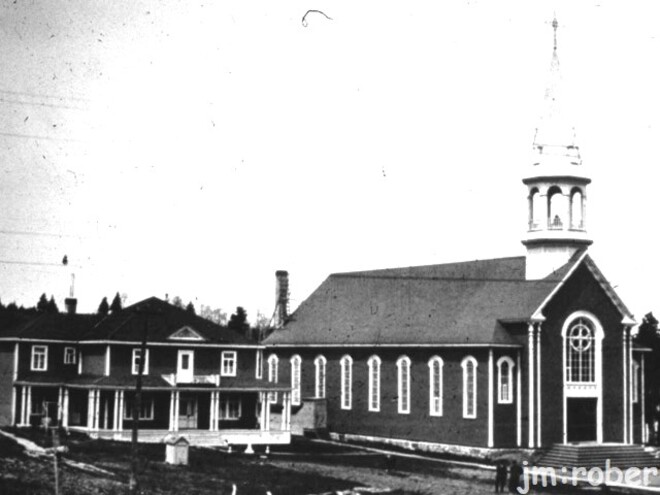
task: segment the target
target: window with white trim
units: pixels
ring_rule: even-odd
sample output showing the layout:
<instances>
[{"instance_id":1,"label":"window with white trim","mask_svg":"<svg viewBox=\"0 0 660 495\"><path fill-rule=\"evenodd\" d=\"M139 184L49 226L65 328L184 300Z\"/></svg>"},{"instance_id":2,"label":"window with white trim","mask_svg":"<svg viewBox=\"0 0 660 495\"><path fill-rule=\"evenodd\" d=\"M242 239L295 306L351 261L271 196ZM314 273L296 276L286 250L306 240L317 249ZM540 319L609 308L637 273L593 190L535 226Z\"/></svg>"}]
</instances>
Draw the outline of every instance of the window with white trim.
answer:
<instances>
[{"instance_id":1,"label":"window with white trim","mask_svg":"<svg viewBox=\"0 0 660 495\"><path fill-rule=\"evenodd\" d=\"M47 371L48 351L48 346L42 345L33 345L31 349L31 371Z\"/></svg>"},{"instance_id":2,"label":"window with white trim","mask_svg":"<svg viewBox=\"0 0 660 495\"><path fill-rule=\"evenodd\" d=\"M513 371L515 365L513 359L507 356L503 356L497 361L498 375L498 403L507 404L513 403Z\"/></svg>"},{"instance_id":3,"label":"window with white trim","mask_svg":"<svg viewBox=\"0 0 660 495\"><path fill-rule=\"evenodd\" d=\"M475 358L471 356L467 356L462 360L461 365L463 369L463 418L473 419L477 417L477 374L477 362Z\"/></svg>"},{"instance_id":4,"label":"window with white trim","mask_svg":"<svg viewBox=\"0 0 660 495\"><path fill-rule=\"evenodd\" d=\"M136 376L139 372L141 349L139 348L134 348L132 351L132 374ZM147 375L149 372L149 349L146 349L144 362L143 375Z\"/></svg>"},{"instance_id":5,"label":"window with white trim","mask_svg":"<svg viewBox=\"0 0 660 495\"><path fill-rule=\"evenodd\" d=\"M368 384L368 410L377 412L380 411L381 394L380 387L381 371L380 373L381 364L381 360L378 356L374 356L370 357L367 364L369 369Z\"/></svg>"},{"instance_id":6,"label":"window with white trim","mask_svg":"<svg viewBox=\"0 0 660 495\"><path fill-rule=\"evenodd\" d=\"M326 398L326 367L327 361L325 357L321 355L316 357L314 362L315 366L315 398Z\"/></svg>"},{"instance_id":7,"label":"window with white trim","mask_svg":"<svg viewBox=\"0 0 660 495\"><path fill-rule=\"evenodd\" d=\"M442 416L443 412L443 361L439 356L434 356L428 361L429 371L429 412L430 416Z\"/></svg>"},{"instance_id":8,"label":"window with white trim","mask_svg":"<svg viewBox=\"0 0 660 495\"><path fill-rule=\"evenodd\" d=\"M64 364L76 364L76 349L73 347L65 347L64 350Z\"/></svg>"},{"instance_id":9,"label":"window with white trim","mask_svg":"<svg viewBox=\"0 0 660 495\"><path fill-rule=\"evenodd\" d=\"M595 383L595 330L592 322L588 318L578 317L571 324L566 337L566 348L567 364L566 376L569 383Z\"/></svg>"},{"instance_id":10,"label":"window with white trim","mask_svg":"<svg viewBox=\"0 0 660 495\"><path fill-rule=\"evenodd\" d=\"M397 360L398 380L398 412L402 414L406 414L410 413L410 359L406 356L402 356Z\"/></svg>"},{"instance_id":11,"label":"window with white trim","mask_svg":"<svg viewBox=\"0 0 660 495\"><path fill-rule=\"evenodd\" d=\"M340 359L341 377L341 409L350 410L352 406L352 368L353 360L349 355L345 355Z\"/></svg>"},{"instance_id":12,"label":"window with white trim","mask_svg":"<svg viewBox=\"0 0 660 495\"><path fill-rule=\"evenodd\" d=\"M231 377L236 376L237 360L237 355L236 351L222 351L221 356L221 376Z\"/></svg>"},{"instance_id":13,"label":"window with white trim","mask_svg":"<svg viewBox=\"0 0 660 495\"><path fill-rule=\"evenodd\" d=\"M291 405L300 405L301 401L301 368L302 360L299 355L295 355L290 358L291 372L291 385L292 389L291 396Z\"/></svg>"},{"instance_id":14,"label":"window with white trim","mask_svg":"<svg viewBox=\"0 0 660 495\"><path fill-rule=\"evenodd\" d=\"M139 421L149 421L154 419L154 399L150 397L142 397L140 406L139 417ZM134 397L130 397L126 396L124 403L124 420L133 420L133 415Z\"/></svg>"},{"instance_id":15,"label":"window with white trim","mask_svg":"<svg viewBox=\"0 0 660 495\"><path fill-rule=\"evenodd\" d=\"M276 384L278 383L278 368L279 360L276 354L271 354L268 358L268 382ZM269 402L277 402L277 392L269 392Z\"/></svg>"},{"instance_id":16,"label":"window with white trim","mask_svg":"<svg viewBox=\"0 0 660 495\"><path fill-rule=\"evenodd\" d=\"M639 399L639 386L640 380L639 382L640 364L635 360L633 360L632 379L632 402L637 403Z\"/></svg>"},{"instance_id":17,"label":"window with white trim","mask_svg":"<svg viewBox=\"0 0 660 495\"><path fill-rule=\"evenodd\" d=\"M262 349L258 349L257 351L256 349L255 366L255 377L258 379L262 379L263 375L263 351Z\"/></svg>"},{"instance_id":18,"label":"window with white trim","mask_svg":"<svg viewBox=\"0 0 660 495\"><path fill-rule=\"evenodd\" d=\"M241 418L242 408L242 403L240 397L227 396L220 394L219 413L219 420L238 420Z\"/></svg>"}]
</instances>

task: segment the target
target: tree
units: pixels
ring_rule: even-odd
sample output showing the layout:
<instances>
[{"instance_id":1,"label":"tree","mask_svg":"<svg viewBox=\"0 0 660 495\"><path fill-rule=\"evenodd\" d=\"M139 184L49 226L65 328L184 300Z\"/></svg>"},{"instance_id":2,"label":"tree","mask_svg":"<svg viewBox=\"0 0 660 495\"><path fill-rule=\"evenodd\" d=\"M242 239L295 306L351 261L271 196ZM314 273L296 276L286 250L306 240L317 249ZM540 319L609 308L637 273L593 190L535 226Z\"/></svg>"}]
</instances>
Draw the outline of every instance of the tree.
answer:
<instances>
[{"instance_id":1,"label":"tree","mask_svg":"<svg viewBox=\"0 0 660 495\"><path fill-rule=\"evenodd\" d=\"M110 311L114 313L122 310L122 301L120 296L118 292L117 292L110 306Z\"/></svg>"},{"instance_id":2,"label":"tree","mask_svg":"<svg viewBox=\"0 0 660 495\"><path fill-rule=\"evenodd\" d=\"M271 319L259 311L256 312L255 322L252 326L252 331L250 336L253 340L260 341L264 338L270 333L271 329Z\"/></svg>"},{"instance_id":3,"label":"tree","mask_svg":"<svg viewBox=\"0 0 660 495\"><path fill-rule=\"evenodd\" d=\"M53 296L52 294L50 299L47 303L46 312L49 313L59 313L59 308L58 308Z\"/></svg>"},{"instance_id":4,"label":"tree","mask_svg":"<svg viewBox=\"0 0 660 495\"><path fill-rule=\"evenodd\" d=\"M42 293L36 306L37 312L41 313L45 313L48 312L48 301L47 297L45 293Z\"/></svg>"},{"instance_id":5,"label":"tree","mask_svg":"<svg viewBox=\"0 0 660 495\"><path fill-rule=\"evenodd\" d=\"M191 300L186 307L186 311L192 314L196 314L195 308Z\"/></svg>"},{"instance_id":6,"label":"tree","mask_svg":"<svg viewBox=\"0 0 660 495\"><path fill-rule=\"evenodd\" d=\"M172 300L171 304L178 308L183 309L184 309L184 305L182 300L179 296L175 296Z\"/></svg>"},{"instance_id":7,"label":"tree","mask_svg":"<svg viewBox=\"0 0 660 495\"><path fill-rule=\"evenodd\" d=\"M249 325L247 321L247 314L243 307L238 306L235 313L231 315L228 324L228 328L238 331L245 335L248 335L249 329Z\"/></svg>"},{"instance_id":8,"label":"tree","mask_svg":"<svg viewBox=\"0 0 660 495\"><path fill-rule=\"evenodd\" d=\"M227 313L223 311L219 308L213 309L209 306L201 305L200 312L200 316L219 325L223 326L227 325Z\"/></svg>"},{"instance_id":9,"label":"tree","mask_svg":"<svg viewBox=\"0 0 660 495\"><path fill-rule=\"evenodd\" d=\"M660 420L660 361L660 331L658 327L659 322L650 311L643 319L634 338L637 345L651 349L651 353L646 355L645 362L644 378L645 382L645 417L653 437L651 440L658 444L658 433L655 429L655 421Z\"/></svg>"},{"instance_id":10,"label":"tree","mask_svg":"<svg viewBox=\"0 0 660 495\"><path fill-rule=\"evenodd\" d=\"M107 299L107 297L103 297L103 298L98 308L97 313L104 316L108 314L109 310L109 305Z\"/></svg>"}]
</instances>

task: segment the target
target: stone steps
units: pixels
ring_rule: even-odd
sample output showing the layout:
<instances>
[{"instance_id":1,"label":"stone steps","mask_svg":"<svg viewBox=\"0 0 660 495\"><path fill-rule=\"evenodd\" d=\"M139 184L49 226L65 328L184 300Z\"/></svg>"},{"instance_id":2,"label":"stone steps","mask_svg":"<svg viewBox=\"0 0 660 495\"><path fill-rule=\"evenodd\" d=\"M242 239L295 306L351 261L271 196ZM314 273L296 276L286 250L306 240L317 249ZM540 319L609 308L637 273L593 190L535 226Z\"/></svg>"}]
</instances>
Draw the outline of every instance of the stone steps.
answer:
<instances>
[{"instance_id":1,"label":"stone steps","mask_svg":"<svg viewBox=\"0 0 660 495\"><path fill-rule=\"evenodd\" d=\"M555 444L540 457L536 465L546 467L561 468L584 467L588 469L592 467L604 468L608 465L612 467L618 467L623 469L631 467L660 467L660 462L653 453L648 451L641 445L607 444Z\"/></svg>"}]
</instances>

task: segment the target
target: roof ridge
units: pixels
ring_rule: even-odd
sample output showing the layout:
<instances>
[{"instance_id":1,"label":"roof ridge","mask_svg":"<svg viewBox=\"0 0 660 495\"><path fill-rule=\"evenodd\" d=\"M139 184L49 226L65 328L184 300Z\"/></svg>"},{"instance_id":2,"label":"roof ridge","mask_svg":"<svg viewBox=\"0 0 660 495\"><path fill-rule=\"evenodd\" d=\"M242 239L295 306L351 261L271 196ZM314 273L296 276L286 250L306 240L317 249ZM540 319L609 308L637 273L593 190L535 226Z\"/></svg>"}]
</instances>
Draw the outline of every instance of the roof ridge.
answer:
<instances>
[{"instance_id":1,"label":"roof ridge","mask_svg":"<svg viewBox=\"0 0 660 495\"><path fill-rule=\"evenodd\" d=\"M516 278L475 277L462 276L448 277L429 276L395 275L384 275L370 274L358 272L349 272L345 273L338 273L332 274L328 277L345 278L383 279L409 280L450 281L458 281L473 282L477 281L488 282L507 282L528 283L532 284L541 283L555 284L559 281L555 279L546 279L531 280Z\"/></svg>"}]
</instances>

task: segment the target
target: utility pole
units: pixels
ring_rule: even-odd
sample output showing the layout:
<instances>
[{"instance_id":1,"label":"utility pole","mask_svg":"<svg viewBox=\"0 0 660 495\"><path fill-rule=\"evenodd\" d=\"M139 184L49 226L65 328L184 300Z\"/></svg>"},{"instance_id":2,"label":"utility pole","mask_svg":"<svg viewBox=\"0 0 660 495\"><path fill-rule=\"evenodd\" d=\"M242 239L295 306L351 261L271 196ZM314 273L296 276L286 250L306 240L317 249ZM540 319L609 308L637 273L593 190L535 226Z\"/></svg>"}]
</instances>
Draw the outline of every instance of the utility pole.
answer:
<instances>
[{"instance_id":1,"label":"utility pole","mask_svg":"<svg viewBox=\"0 0 660 495\"><path fill-rule=\"evenodd\" d=\"M138 494L138 485L137 474L139 461L138 440L138 425L141 408L142 390L142 378L144 370L148 332L148 316L146 312L143 312L144 322L142 340L140 350L140 355L138 367L138 373L136 379L135 394L132 411L133 422L132 426L131 449L131 471L129 481L129 493L133 495Z\"/></svg>"}]
</instances>

